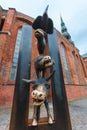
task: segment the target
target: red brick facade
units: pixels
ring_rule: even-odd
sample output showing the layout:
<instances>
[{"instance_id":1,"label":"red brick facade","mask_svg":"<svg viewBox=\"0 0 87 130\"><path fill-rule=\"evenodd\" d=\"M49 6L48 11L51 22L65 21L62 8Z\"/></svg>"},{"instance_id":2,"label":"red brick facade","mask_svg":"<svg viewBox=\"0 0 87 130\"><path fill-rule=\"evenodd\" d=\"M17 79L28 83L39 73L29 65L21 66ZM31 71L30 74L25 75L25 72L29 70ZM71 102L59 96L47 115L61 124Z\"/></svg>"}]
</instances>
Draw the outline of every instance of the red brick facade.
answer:
<instances>
[{"instance_id":1,"label":"red brick facade","mask_svg":"<svg viewBox=\"0 0 87 130\"><path fill-rule=\"evenodd\" d=\"M12 66L12 62L14 54L16 40L18 29L22 27L25 24L31 25L33 21L33 18L18 12L13 8L9 8L9 10L3 10L0 6L0 16L1 22L0 31L7 31L10 33L8 34L0 34L0 105L10 106L12 103L13 95L14 91L14 87L15 81L10 80L10 74ZM61 61L62 65L64 78L68 100L72 100L77 99L82 97L87 96L87 61L84 61L81 57L77 48L70 43L67 39L63 37L59 31L57 31L58 41L58 45L60 52ZM36 40L34 36L34 29L32 32L32 44L33 48L32 53L32 64L31 73L31 77L35 77L35 72L33 64L33 62L35 58L38 54L36 46ZM61 43L65 51L67 60L65 62L67 62L68 65L67 65L70 72L70 73L67 74L70 74L71 81L69 83L68 81L66 73L64 66L63 56L62 54Z\"/></svg>"}]
</instances>

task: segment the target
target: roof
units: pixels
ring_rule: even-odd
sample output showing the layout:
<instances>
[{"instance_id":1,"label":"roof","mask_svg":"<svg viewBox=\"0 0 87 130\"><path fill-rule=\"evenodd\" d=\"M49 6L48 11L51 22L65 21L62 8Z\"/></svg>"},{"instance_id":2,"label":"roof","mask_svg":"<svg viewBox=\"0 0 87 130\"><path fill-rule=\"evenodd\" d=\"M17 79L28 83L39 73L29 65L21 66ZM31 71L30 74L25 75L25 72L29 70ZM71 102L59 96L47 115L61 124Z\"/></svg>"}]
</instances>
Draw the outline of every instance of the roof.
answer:
<instances>
[{"instance_id":1,"label":"roof","mask_svg":"<svg viewBox=\"0 0 87 130\"><path fill-rule=\"evenodd\" d=\"M82 55L83 58L87 58L87 53L86 53Z\"/></svg>"}]
</instances>

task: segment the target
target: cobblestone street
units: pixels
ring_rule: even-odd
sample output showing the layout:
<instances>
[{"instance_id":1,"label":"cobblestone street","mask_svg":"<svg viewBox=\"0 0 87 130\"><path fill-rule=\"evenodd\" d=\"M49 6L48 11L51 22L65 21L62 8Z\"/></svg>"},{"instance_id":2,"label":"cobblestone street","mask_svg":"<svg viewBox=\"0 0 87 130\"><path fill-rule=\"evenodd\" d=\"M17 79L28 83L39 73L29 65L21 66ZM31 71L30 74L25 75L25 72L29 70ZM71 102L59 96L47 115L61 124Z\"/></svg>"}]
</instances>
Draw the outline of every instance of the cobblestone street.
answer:
<instances>
[{"instance_id":1,"label":"cobblestone street","mask_svg":"<svg viewBox=\"0 0 87 130\"><path fill-rule=\"evenodd\" d=\"M72 127L73 129L71 130L87 130L87 98L85 98L83 99L71 102L69 105L70 114L71 118Z\"/></svg>"},{"instance_id":2,"label":"cobblestone street","mask_svg":"<svg viewBox=\"0 0 87 130\"><path fill-rule=\"evenodd\" d=\"M87 98L85 98L83 99L74 101L69 103L69 108L71 120L72 126L72 130L87 130ZM0 130L8 130L9 128L10 116L11 112L11 108L2 108L1 106L0 111Z\"/></svg>"}]
</instances>

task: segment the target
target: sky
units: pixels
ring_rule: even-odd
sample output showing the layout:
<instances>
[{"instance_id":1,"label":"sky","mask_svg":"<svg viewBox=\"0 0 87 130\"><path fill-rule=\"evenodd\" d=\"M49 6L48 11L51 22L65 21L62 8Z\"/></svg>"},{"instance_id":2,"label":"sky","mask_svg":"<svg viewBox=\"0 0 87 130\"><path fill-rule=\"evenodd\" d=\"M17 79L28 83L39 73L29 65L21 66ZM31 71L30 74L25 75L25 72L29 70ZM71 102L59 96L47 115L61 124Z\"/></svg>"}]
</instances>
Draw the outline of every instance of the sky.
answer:
<instances>
[{"instance_id":1,"label":"sky","mask_svg":"<svg viewBox=\"0 0 87 130\"><path fill-rule=\"evenodd\" d=\"M4 10L5 9L14 8L18 11L34 18L35 18L39 15L42 15L47 5L49 5L48 14L50 18L52 18L54 25L54 26L57 30L61 31L60 19L60 15L62 16L63 20L64 21L69 33L70 33L72 41L74 41L75 46L79 49L81 55L85 53L87 53L87 0L0 0L0 4Z\"/></svg>"}]
</instances>

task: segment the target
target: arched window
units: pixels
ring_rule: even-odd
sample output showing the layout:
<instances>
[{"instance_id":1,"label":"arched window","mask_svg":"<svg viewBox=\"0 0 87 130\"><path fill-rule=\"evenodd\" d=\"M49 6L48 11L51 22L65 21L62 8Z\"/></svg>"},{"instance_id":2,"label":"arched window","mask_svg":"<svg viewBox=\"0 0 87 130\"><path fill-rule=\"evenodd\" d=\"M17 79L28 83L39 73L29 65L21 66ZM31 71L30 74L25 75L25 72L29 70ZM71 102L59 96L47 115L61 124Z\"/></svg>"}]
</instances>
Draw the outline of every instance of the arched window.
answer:
<instances>
[{"instance_id":1,"label":"arched window","mask_svg":"<svg viewBox=\"0 0 87 130\"><path fill-rule=\"evenodd\" d=\"M78 75L79 81L80 84L84 84L85 83L84 78L83 72L82 69L81 61L80 61L78 56L77 55L75 56L76 62L76 66Z\"/></svg>"},{"instance_id":2,"label":"arched window","mask_svg":"<svg viewBox=\"0 0 87 130\"><path fill-rule=\"evenodd\" d=\"M14 55L12 63L12 67L10 75L10 80L15 80L16 72L17 65L18 61L19 51L20 44L22 31L22 29L21 27L18 31L17 36L15 47Z\"/></svg>"},{"instance_id":3,"label":"arched window","mask_svg":"<svg viewBox=\"0 0 87 130\"><path fill-rule=\"evenodd\" d=\"M70 71L68 65L66 54L64 45L62 44L61 43L60 47L62 55L62 58L64 66L64 70L66 74L66 76L68 83L71 83L71 78Z\"/></svg>"},{"instance_id":4,"label":"arched window","mask_svg":"<svg viewBox=\"0 0 87 130\"><path fill-rule=\"evenodd\" d=\"M72 52L72 58L74 62L74 66L75 72L78 77L78 80L80 84L80 82L79 74L78 67L76 59L77 59L75 56L75 52Z\"/></svg>"}]
</instances>

